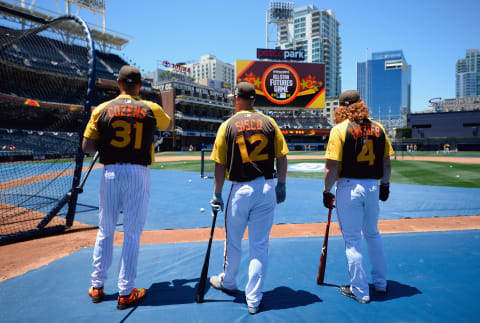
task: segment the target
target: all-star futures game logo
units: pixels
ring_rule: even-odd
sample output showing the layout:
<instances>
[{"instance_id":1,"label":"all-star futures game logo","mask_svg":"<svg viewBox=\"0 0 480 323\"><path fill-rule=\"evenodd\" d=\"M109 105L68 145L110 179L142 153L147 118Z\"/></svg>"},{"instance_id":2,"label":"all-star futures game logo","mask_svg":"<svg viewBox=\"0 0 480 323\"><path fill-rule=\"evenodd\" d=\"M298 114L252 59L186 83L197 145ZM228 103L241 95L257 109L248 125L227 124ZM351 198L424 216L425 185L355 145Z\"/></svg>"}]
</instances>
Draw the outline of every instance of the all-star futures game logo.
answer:
<instances>
[{"instance_id":1,"label":"all-star futures game logo","mask_svg":"<svg viewBox=\"0 0 480 323\"><path fill-rule=\"evenodd\" d=\"M300 80L296 71L290 66L283 64L276 64L269 67L263 74L261 82L263 92L268 100L276 104L286 104L294 100L297 96L300 89Z\"/></svg>"}]
</instances>

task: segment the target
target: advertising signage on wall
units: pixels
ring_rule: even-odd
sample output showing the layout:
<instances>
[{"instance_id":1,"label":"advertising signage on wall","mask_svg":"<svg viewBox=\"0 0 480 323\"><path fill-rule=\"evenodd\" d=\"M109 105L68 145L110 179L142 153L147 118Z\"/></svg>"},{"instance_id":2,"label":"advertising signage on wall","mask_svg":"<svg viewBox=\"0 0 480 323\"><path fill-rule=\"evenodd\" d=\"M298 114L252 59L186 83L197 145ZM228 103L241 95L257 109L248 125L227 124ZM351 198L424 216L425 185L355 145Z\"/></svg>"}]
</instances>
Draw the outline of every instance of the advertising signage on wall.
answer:
<instances>
[{"instance_id":1,"label":"advertising signage on wall","mask_svg":"<svg viewBox=\"0 0 480 323\"><path fill-rule=\"evenodd\" d=\"M255 102L255 106L262 107L270 107L275 106L288 107L325 108L325 68L324 64L314 63L292 63L288 62L282 63L267 61L257 61L237 60L237 83L244 81L253 84L256 90L257 97Z\"/></svg>"},{"instance_id":2,"label":"advertising signage on wall","mask_svg":"<svg viewBox=\"0 0 480 323\"><path fill-rule=\"evenodd\" d=\"M292 50L270 49L265 49L257 48L257 58L259 59L263 59L286 60L291 60L302 61L305 59L304 52L303 50Z\"/></svg>"},{"instance_id":3,"label":"advertising signage on wall","mask_svg":"<svg viewBox=\"0 0 480 323\"><path fill-rule=\"evenodd\" d=\"M288 136L318 136L329 135L330 131L330 129L282 129L281 131L283 135Z\"/></svg>"}]
</instances>

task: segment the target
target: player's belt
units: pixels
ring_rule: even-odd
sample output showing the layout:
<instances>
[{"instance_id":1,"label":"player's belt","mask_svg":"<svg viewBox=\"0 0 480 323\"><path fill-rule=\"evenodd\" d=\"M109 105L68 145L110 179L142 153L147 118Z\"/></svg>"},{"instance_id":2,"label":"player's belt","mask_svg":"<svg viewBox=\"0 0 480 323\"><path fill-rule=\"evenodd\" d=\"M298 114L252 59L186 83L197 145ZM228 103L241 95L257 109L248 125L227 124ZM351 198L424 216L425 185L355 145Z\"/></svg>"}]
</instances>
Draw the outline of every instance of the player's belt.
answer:
<instances>
[{"instance_id":1,"label":"player's belt","mask_svg":"<svg viewBox=\"0 0 480 323\"><path fill-rule=\"evenodd\" d=\"M261 177L262 177L266 180L272 179L274 178L273 175L269 176L265 176L261 175L250 179L240 180L232 180L232 183L243 183L252 181Z\"/></svg>"}]
</instances>

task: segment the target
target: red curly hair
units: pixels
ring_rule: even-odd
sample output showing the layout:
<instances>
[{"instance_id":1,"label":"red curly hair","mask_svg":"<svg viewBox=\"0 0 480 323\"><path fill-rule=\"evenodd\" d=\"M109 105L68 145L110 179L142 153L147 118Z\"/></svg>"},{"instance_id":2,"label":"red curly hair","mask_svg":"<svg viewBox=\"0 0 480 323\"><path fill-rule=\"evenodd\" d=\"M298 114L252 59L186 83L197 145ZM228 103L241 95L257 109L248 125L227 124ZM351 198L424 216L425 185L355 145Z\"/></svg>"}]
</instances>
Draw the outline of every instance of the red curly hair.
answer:
<instances>
[{"instance_id":1,"label":"red curly hair","mask_svg":"<svg viewBox=\"0 0 480 323\"><path fill-rule=\"evenodd\" d=\"M340 123L347 119L354 121L362 120L369 117L369 109L364 102L361 100L348 106L342 106L342 105L335 109L334 114L334 119L336 124Z\"/></svg>"}]
</instances>

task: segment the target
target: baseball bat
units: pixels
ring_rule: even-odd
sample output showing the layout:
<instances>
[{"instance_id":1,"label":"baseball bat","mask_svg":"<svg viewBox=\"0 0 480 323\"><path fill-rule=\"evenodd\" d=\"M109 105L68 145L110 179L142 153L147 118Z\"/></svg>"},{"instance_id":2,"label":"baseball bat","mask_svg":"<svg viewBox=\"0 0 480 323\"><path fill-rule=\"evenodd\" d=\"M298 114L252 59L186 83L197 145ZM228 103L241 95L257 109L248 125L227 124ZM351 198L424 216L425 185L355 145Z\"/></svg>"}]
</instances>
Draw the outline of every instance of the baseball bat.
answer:
<instances>
[{"instance_id":1,"label":"baseball bat","mask_svg":"<svg viewBox=\"0 0 480 323\"><path fill-rule=\"evenodd\" d=\"M327 257L328 240L329 234L329 229L331 220L331 216L333 205L333 201L331 206L330 206L326 225L326 229L324 239L324 241L321 254L319 267L317 277L317 283L318 285L322 285L324 281Z\"/></svg>"},{"instance_id":2,"label":"baseball bat","mask_svg":"<svg viewBox=\"0 0 480 323\"><path fill-rule=\"evenodd\" d=\"M42 220L37 226L38 230L44 228L51 220L69 201L75 189L78 193L82 193L84 184L99 156L98 150L94 156L88 169L79 185L66 193L63 197L55 206Z\"/></svg>"},{"instance_id":3,"label":"baseball bat","mask_svg":"<svg viewBox=\"0 0 480 323\"><path fill-rule=\"evenodd\" d=\"M207 281L207 278L209 266L210 253L213 237L216 219L218 211L218 209L213 209L212 212L213 217L210 235L209 241L200 278L199 283L197 290L196 297L196 302L199 303L203 303L204 299L205 289Z\"/></svg>"}]
</instances>

